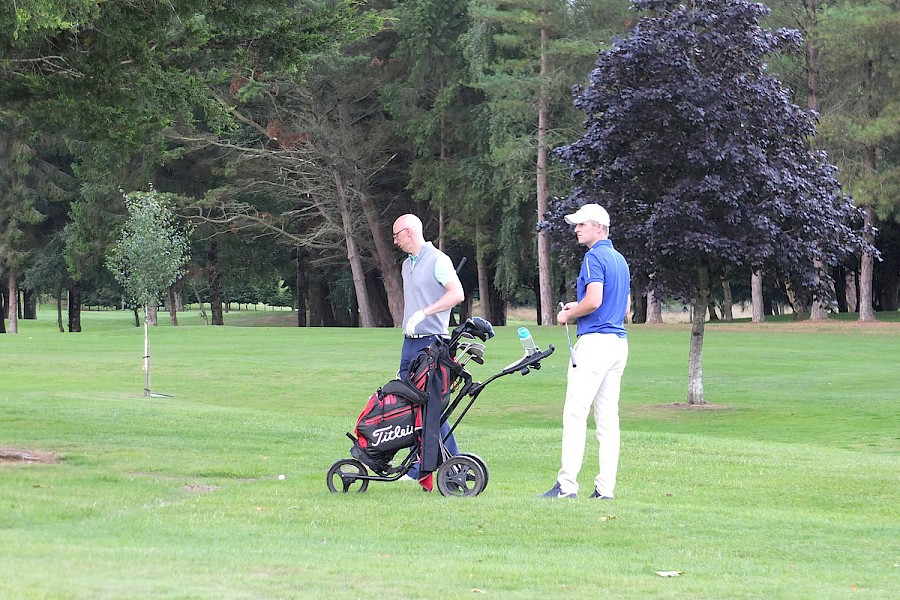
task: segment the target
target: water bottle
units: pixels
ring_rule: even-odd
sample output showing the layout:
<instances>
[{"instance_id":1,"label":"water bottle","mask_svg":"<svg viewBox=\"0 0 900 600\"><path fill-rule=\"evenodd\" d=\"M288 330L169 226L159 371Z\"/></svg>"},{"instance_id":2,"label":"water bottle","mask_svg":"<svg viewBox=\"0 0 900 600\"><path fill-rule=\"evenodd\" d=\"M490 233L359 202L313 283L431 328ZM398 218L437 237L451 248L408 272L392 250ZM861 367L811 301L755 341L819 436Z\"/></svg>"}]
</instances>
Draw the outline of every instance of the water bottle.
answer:
<instances>
[{"instance_id":1,"label":"water bottle","mask_svg":"<svg viewBox=\"0 0 900 600\"><path fill-rule=\"evenodd\" d=\"M520 327L518 330L518 335L526 356L529 356L539 351L529 331L526 327Z\"/></svg>"}]
</instances>

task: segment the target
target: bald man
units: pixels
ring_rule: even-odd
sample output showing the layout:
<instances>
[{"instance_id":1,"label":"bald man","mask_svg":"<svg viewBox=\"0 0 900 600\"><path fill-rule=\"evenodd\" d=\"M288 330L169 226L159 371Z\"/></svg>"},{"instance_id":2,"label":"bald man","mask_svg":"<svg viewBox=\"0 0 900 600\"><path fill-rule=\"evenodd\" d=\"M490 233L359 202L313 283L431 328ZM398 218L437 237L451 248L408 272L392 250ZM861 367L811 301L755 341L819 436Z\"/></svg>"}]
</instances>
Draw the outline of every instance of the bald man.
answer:
<instances>
[{"instance_id":1,"label":"bald man","mask_svg":"<svg viewBox=\"0 0 900 600\"><path fill-rule=\"evenodd\" d=\"M403 322L404 336L398 378L404 379L407 375L411 361L434 341L437 336L447 337L451 310L465 299L462 286L450 258L424 238L422 221L414 214L405 214L396 219L392 227L393 243L408 255L401 266L404 292L404 313ZM460 453L455 440L451 435L444 446L453 455ZM411 479L418 479L418 464L408 473ZM445 423L440 430L443 438L449 431L449 424Z\"/></svg>"}]
</instances>

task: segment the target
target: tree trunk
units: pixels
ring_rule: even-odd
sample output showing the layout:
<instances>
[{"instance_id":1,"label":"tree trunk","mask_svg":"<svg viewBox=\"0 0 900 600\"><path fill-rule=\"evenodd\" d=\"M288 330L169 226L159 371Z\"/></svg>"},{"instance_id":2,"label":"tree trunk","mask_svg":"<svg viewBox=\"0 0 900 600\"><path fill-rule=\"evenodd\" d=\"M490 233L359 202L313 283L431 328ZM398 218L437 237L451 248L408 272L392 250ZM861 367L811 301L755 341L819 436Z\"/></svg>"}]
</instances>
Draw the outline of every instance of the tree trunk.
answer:
<instances>
[{"instance_id":1,"label":"tree trunk","mask_svg":"<svg viewBox=\"0 0 900 600\"><path fill-rule=\"evenodd\" d=\"M663 323L662 312L662 304L654 292L650 290L647 295L647 310L646 323L651 324L659 324Z\"/></svg>"},{"instance_id":2,"label":"tree trunk","mask_svg":"<svg viewBox=\"0 0 900 600\"><path fill-rule=\"evenodd\" d=\"M836 301L839 313L847 313L848 311L846 294L847 294L845 277L847 270L845 266L841 265L832 268L832 278L834 282L835 290L835 301Z\"/></svg>"},{"instance_id":3,"label":"tree trunk","mask_svg":"<svg viewBox=\"0 0 900 600\"><path fill-rule=\"evenodd\" d=\"M148 305L145 305L145 319L149 325L154 327L158 325L158 318L157 307L154 302Z\"/></svg>"},{"instance_id":4,"label":"tree trunk","mask_svg":"<svg viewBox=\"0 0 900 600\"><path fill-rule=\"evenodd\" d=\"M224 326L223 304L219 278L220 278L220 268L217 244L216 240L211 240L208 253L210 290L210 300L211 324L214 326Z\"/></svg>"},{"instance_id":5,"label":"tree trunk","mask_svg":"<svg viewBox=\"0 0 900 600\"><path fill-rule=\"evenodd\" d=\"M848 270L845 276L845 295L848 312L857 312L858 308L858 294L857 277L858 273L855 268L852 270Z\"/></svg>"},{"instance_id":6,"label":"tree trunk","mask_svg":"<svg viewBox=\"0 0 900 600\"><path fill-rule=\"evenodd\" d=\"M541 26L540 31L540 87L538 103L537 177L537 220L539 227L537 238L538 266L540 295L540 325L551 325L555 323L556 312L553 310L551 260L549 232L542 227L548 208L547 161L547 145L549 92L547 78L549 74L549 27L547 21L549 8L547 0L543 0L540 9Z\"/></svg>"},{"instance_id":7,"label":"tree trunk","mask_svg":"<svg viewBox=\"0 0 900 600\"><path fill-rule=\"evenodd\" d=\"M62 315L62 290L58 290L56 294L57 316L57 321L58 327L60 334L65 332Z\"/></svg>"},{"instance_id":8,"label":"tree trunk","mask_svg":"<svg viewBox=\"0 0 900 600\"><path fill-rule=\"evenodd\" d=\"M630 295L632 300L631 315L631 323L636 324L647 323L648 314L648 303L651 297L645 278L635 273L632 278L630 289Z\"/></svg>"},{"instance_id":9,"label":"tree trunk","mask_svg":"<svg viewBox=\"0 0 900 600\"><path fill-rule=\"evenodd\" d=\"M807 76L807 104L809 109L818 112L819 108L819 78L820 64L815 42L817 31L818 18L816 0L804 0L804 6L806 11L804 27L804 36L806 44L805 53Z\"/></svg>"},{"instance_id":10,"label":"tree trunk","mask_svg":"<svg viewBox=\"0 0 900 600\"><path fill-rule=\"evenodd\" d=\"M704 265L698 268L699 276L698 297L694 300L689 356L689 375L687 399L687 404L692 405L706 404L703 395L702 366L702 354L706 309L710 303L710 280L708 270Z\"/></svg>"},{"instance_id":11,"label":"tree trunk","mask_svg":"<svg viewBox=\"0 0 900 600\"><path fill-rule=\"evenodd\" d=\"M373 269L365 274L365 283L370 306L370 310L374 320L375 327L394 327L393 317L388 306L383 279L378 271ZM453 313L451 310L451 323L453 319Z\"/></svg>"},{"instance_id":12,"label":"tree trunk","mask_svg":"<svg viewBox=\"0 0 900 600\"><path fill-rule=\"evenodd\" d=\"M76 282L71 285L68 292L68 304L67 308L68 316L68 328L69 332L81 332L81 321L80 317L81 311L81 291L80 284Z\"/></svg>"},{"instance_id":13,"label":"tree trunk","mask_svg":"<svg viewBox=\"0 0 900 600\"><path fill-rule=\"evenodd\" d=\"M829 316L824 304L817 300L813 302L810 311L810 321L819 321L828 320Z\"/></svg>"},{"instance_id":14,"label":"tree trunk","mask_svg":"<svg viewBox=\"0 0 900 600\"><path fill-rule=\"evenodd\" d=\"M368 194L360 191L360 201L371 233L387 299L388 308L395 327L401 326L403 319L403 302L404 302L401 273L393 257L392 246L386 234L387 229L383 227L378 214L378 210ZM364 189L362 181L357 181L360 190ZM442 233L438 239L443 238Z\"/></svg>"},{"instance_id":15,"label":"tree trunk","mask_svg":"<svg viewBox=\"0 0 900 600\"><path fill-rule=\"evenodd\" d=\"M0 333L6 333L6 316L7 312L6 305L6 292L4 286L0 282ZM1 279L3 274L0 270L0 277Z\"/></svg>"},{"instance_id":16,"label":"tree trunk","mask_svg":"<svg viewBox=\"0 0 900 600\"><path fill-rule=\"evenodd\" d=\"M440 206L438 210L438 225L437 248L443 252L445 252L445 228L444 207ZM402 317L401 319L401 325L402 323Z\"/></svg>"},{"instance_id":17,"label":"tree trunk","mask_svg":"<svg viewBox=\"0 0 900 600\"><path fill-rule=\"evenodd\" d=\"M169 286L167 291L170 321L171 326L178 326L177 315L177 305L175 288L175 284Z\"/></svg>"},{"instance_id":18,"label":"tree trunk","mask_svg":"<svg viewBox=\"0 0 900 600\"><path fill-rule=\"evenodd\" d=\"M333 325L334 319L330 304L327 301L327 291L321 277L311 275L309 279L309 325L312 327L325 327Z\"/></svg>"},{"instance_id":19,"label":"tree trunk","mask_svg":"<svg viewBox=\"0 0 900 600\"><path fill-rule=\"evenodd\" d=\"M8 274L8 322L7 333L14 334L18 334L18 284L16 274L16 268L11 268Z\"/></svg>"},{"instance_id":20,"label":"tree trunk","mask_svg":"<svg viewBox=\"0 0 900 600\"><path fill-rule=\"evenodd\" d=\"M172 298L174 301L175 311L180 312L185 312L183 297L184 277L180 275L173 284L172 287Z\"/></svg>"},{"instance_id":21,"label":"tree trunk","mask_svg":"<svg viewBox=\"0 0 900 600\"><path fill-rule=\"evenodd\" d=\"M472 297L471 290L467 290L463 302L459 306L459 314L461 323L465 321L472 316L472 309L473 301Z\"/></svg>"},{"instance_id":22,"label":"tree trunk","mask_svg":"<svg viewBox=\"0 0 900 600\"><path fill-rule=\"evenodd\" d=\"M37 319L37 296L31 289L22 289L23 302L22 311L24 320L33 320Z\"/></svg>"},{"instance_id":23,"label":"tree trunk","mask_svg":"<svg viewBox=\"0 0 900 600\"><path fill-rule=\"evenodd\" d=\"M875 316L873 305L873 286L874 258L871 253L863 253L861 260L861 265L859 287L859 321L875 321ZM874 236L872 233L874 225L874 211L871 206L867 206L863 208L865 213L864 222L865 229L864 236L870 243L874 243Z\"/></svg>"},{"instance_id":24,"label":"tree trunk","mask_svg":"<svg viewBox=\"0 0 900 600\"><path fill-rule=\"evenodd\" d=\"M200 296L194 280L192 277L190 280L191 287L194 293L195 298L199 306L200 313L205 325L208 326L209 324L209 319L207 314L204 308L204 304Z\"/></svg>"},{"instance_id":25,"label":"tree trunk","mask_svg":"<svg viewBox=\"0 0 900 600\"><path fill-rule=\"evenodd\" d=\"M805 307L789 284L785 281L784 290L793 311L793 321L799 321L803 319L808 307Z\"/></svg>"},{"instance_id":26,"label":"tree trunk","mask_svg":"<svg viewBox=\"0 0 900 600\"><path fill-rule=\"evenodd\" d=\"M482 243L483 235L480 221L476 216L476 234L475 238L476 250L476 263L481 316L487 318L491 314L490 289L487 263Z\"/></svg>"},{"instance_id":27,"label":"tree trunk","mask_svg":"<svg viewBox=\"0 0 900 600\"><path fill-rule=\"evenodd\" d=\"M816 299L812 301L810 308L810 321L820 321L827 320L829 316L826 303ZM822 265L821 261L817 260L814 262L815 268L822 270ZM822 277L817 274L817 278Z\"/></svg>"},{"instance_id":28,"label":"tree trunk","mask_svg":"<svg viewBox=\"0 0 900 600\"><path fill-rule=\"evenodd\" d=\"M507 317L506 313L507 303L491 286L489 289L489 294L491 311L484 314L484 317L495 326L505 326L507 321Z\"/></svg>"},{"instance_id":29,"label":"tree trunk","mask_svg":"<svg viewBox=\"0 0 900 600\"><path fill-rule=\"evenodd\" d=\"M726 322L733 322L733 298L729 280L722 280L723 296L724 296L722 308L723 318Z\"/></svg>"},{"instance_id":30,"label":"tree trunk","mask_svg":"<svg viewBox=\"0 0 900 600\"><path fill-rule=\"evenodd\" d=\"M304 254L300 246L296 246L296 253L295 293L295 300L297 312L297 327L305 327L308 325L307 314L307 306L308 288L306 275L305 271L302 267L302 261Z\"/></svg>"},{"instance_id":31,"label":"tree trunk","mask_svg":"<svg viewBox=\"0 0 900 600\"><path fill-rule=\"evenodd\" d=\"M763 323L765 320L765 313L763 291L763 280L761 272L755 270L751 276L751 301L752 323Z\"/></svg>"},{"instance_id":32,"label":"tree trunk","mask_svg":"<svg viewBox=\"0 0 900 600\"><path fill-rule=\"evenodd\" d=\"M347 247L347 257L350 265L352 277L358 308L361 327L366 328L376 327L376 323L372 313L365 283L365 275L361 257L352 231L353 227L353 216L351 215L342 176L336 168L332 172L336 188L336 202L341 217L343 234Z\"/></svg>"},{"instance_id":33,"label":"tree trunk","mask_svg":"<svg viewBox=\"0 0 900 600\"><path fill-rule=\"evenodd\" d=\"M535 298L539 299L541 296L541 289L539 277L535 276L531 278L531 290ZM540 324L543 323L542 314L542 309L541 302L536 302L536 323Z\"/></svg>"}]
</instances>

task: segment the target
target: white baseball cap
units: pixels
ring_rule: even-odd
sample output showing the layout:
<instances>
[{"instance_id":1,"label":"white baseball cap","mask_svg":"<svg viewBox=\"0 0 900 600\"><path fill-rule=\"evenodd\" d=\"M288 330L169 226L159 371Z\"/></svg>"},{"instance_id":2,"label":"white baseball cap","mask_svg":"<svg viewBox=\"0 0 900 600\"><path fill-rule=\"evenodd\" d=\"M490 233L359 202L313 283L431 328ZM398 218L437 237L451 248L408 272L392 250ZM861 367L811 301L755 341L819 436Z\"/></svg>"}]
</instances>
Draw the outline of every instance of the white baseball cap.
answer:
<instances>
[{"instance_id":1,"label":"white baseball cap","mask_svg":"<svg viewBox=\"0 0 900 600\"><path fill-rule=\"evenodd\" d=\"M592 221L610 227L610 218L608 212L598 204L591 203L583 205L575 213L565 216L565 221L571 225L580 224L588 221Z\"/></svg>"}]
</instances>

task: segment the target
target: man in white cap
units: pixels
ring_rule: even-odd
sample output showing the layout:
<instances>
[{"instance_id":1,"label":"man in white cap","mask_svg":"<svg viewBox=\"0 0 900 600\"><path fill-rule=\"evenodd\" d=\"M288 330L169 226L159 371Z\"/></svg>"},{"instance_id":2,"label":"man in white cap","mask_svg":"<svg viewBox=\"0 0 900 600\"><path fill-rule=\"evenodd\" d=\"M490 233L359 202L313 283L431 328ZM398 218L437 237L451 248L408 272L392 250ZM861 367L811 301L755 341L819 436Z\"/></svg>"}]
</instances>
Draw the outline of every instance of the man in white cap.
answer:
<instances>
[{"instance_id":1,"label":"man in white cap","mask_svg":"<svg viewBox=\"0 0 900 600\"><path fill-rule=\"evenodd\" d=\"M617 476L620 440L618 407L622 375L628 358L628 347L624 322L630 311L630 271L627 263L608 238L610 218L606 210L597 204L586 204L573 214L565 216L566 223L574 226L578 242L588 248L583 260L577 281L576 302L566 303L556 317L561 325L577 320L577 341L572 351L573 358L568 368L567 391L563 414L563 428L561 462L556 484L541 496L551 498L576 498L578 490L577 477L583 462L588 414L593 406L599 450L599 472L594 481L595 488L591 498L612 500Z\"/></svg>"}]
</instances>

